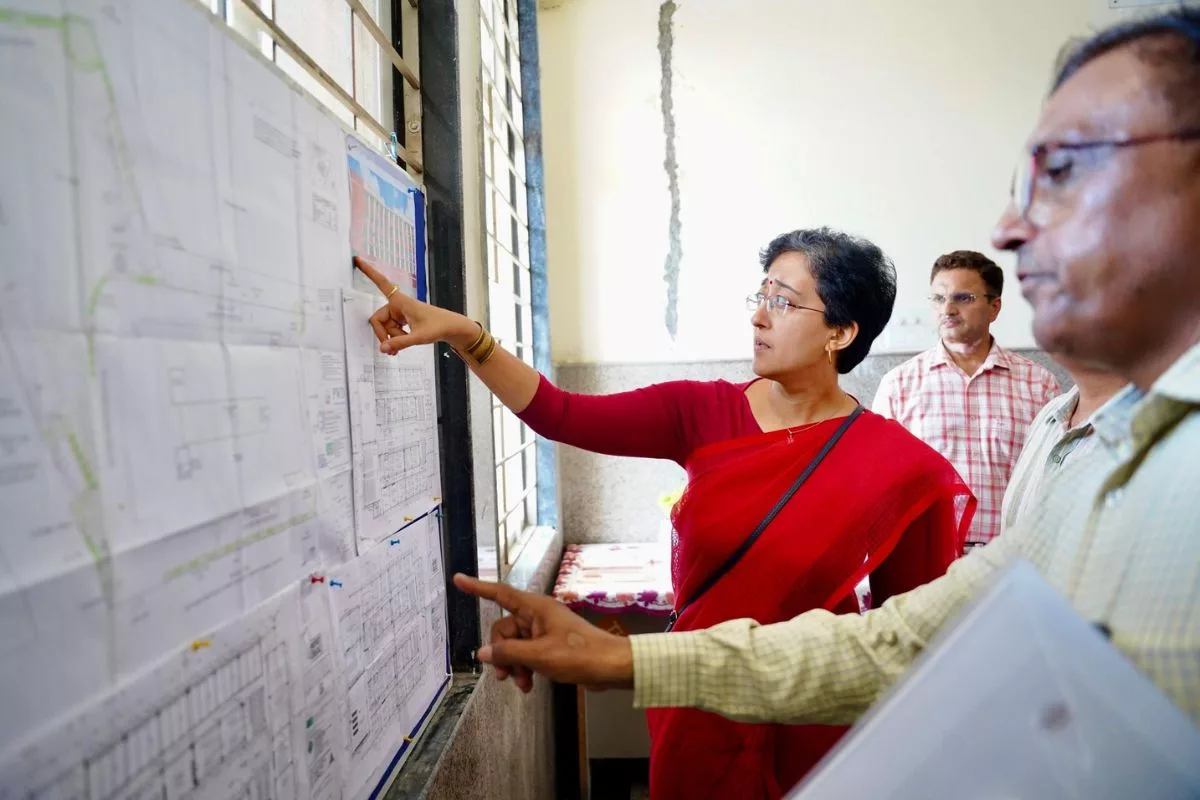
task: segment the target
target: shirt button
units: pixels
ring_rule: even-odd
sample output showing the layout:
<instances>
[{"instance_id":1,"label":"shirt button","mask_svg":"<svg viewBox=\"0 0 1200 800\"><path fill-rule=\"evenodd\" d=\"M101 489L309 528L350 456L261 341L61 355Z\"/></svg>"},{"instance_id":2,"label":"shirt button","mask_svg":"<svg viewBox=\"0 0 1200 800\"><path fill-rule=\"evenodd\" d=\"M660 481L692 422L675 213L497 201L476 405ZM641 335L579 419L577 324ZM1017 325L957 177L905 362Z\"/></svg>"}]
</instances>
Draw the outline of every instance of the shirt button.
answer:
<instances>
[{"instance_id":1,"label":"shirt button","mask_svg":"<svg viewBox=\"0 0 1200 800\"><path fill-rule=\"evenodd\" d=\"M1106 492L1103 498L1103 504L1106 509L1110 509L1115 507L1120 502L1123 497L1123 489L1120 487L1116 487Z\"/></svg>"},{"instance_id":2,"label":"shirt button","mask_svg":"<svg viewBox=\"0 0 1200 800\"><path fill-rule=\"evenodd\" d=\"M1057 454L1052 457L1052 462L1055 464L1061 464L1063 460L1063 456Z\"/></svg>"}]
</instances>

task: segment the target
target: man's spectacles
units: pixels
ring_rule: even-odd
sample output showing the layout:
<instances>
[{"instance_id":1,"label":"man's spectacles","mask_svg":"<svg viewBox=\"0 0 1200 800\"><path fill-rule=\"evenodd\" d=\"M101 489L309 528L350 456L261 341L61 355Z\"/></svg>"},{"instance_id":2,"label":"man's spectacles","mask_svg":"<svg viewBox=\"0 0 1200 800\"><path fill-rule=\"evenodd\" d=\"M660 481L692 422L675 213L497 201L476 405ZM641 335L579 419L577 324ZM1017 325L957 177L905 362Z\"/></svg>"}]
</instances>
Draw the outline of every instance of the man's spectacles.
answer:
<instances>
[{"instance_id":1,"label":"man's spectacles","mask_svg":"<svg viewBox=\"0 0 1200 800\"><path fill-rule=\"evenodd\" d=\"M958 292L947 295L937 294L930 294L929 299L930 303L936 307L940 307L948 303L954 306L964 306L973 304L981 296L974 293L968 292ZM995 299L998 295L990 294L981 295L988 300Z\"/></svg>"},{"instance_id":2,"label":"man's spectacles","mask_svg":"<svg viewBox=\"0 0 1200 800\"><path fill-rule=\"evenodd\" d=\"M823 314L824 310L792 303L781 295L766 295L760 292L751 295L746 298L746 306L748 310L753 312L765 304L767 310L782 317L792 309L808 310Z\"/></svg>"},{"instance_id":3,"label":"man's spectacles","mask_svg":"<svg viewBox=\"0 0 1200 800\"><path fill-rule=\"evenodd\" d=\"M1200 139L1200 129L1189 129L1184 131L1161 134L1153 134L1125 139L1098 140L1078 142L1048 142L1037 145L1019 160L1013 184L1013 198L1016 210L1020 217L1027 220L1039 186L1047 184L1052 188L1063 185L1071 179L1075 170L1095 162L1101 155L1115 150L1168 141L1183 142Z\"/></svg>"}]
</instances>

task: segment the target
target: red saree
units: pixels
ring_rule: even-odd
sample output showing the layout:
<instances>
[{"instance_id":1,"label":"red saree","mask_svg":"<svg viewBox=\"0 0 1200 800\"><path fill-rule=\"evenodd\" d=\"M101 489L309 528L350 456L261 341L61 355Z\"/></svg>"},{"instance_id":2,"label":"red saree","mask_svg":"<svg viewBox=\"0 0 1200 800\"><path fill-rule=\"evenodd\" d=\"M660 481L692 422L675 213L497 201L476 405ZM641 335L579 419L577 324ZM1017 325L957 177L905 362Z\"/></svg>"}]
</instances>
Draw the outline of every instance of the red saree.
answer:
<instances>
[{"instance_id":1,"label":"red saree","mask_svg":"<svg viewBox=\"0 0 1200 800\"><path fill-rule=\"evenodd\" d=\"M786 620L810 609L855 612L854 586L870 573L875 604L939 576L960 552L975 506L970 491L946 460L895 423L868 412L862 415L734 568L680 616L675 631L695 630L738 618L751 618L765 624ZM696 589L737 548L841 424L839 418L802 429L747 436L699 447L687 461L688 487L672 514L676 535L672 562L677 607L682 607ZM648 711L651 738L651 797L657 800L710 797L732 800L781 797L819 761L847 729L839 727L741 724L693 708Z\"/></svg>"}]
</instances>

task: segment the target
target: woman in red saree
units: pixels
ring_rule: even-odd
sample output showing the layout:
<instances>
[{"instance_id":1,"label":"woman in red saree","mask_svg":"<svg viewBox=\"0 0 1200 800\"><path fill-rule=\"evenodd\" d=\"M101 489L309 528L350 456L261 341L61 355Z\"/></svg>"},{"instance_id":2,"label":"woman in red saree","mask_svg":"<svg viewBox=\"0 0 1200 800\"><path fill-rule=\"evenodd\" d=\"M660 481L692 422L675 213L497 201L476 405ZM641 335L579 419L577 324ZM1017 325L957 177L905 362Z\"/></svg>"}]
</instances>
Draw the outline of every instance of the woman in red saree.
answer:
<instances>
[{"instance_id":1,"label":"woman in red saree","mask_svg":"<svg viewBox=\"0 0 1200 800\"><path fill-rule=\"evenodd\" d=\"M679 630L692 630L747 616L767 625L819 607L838 614L857 611L854 587L868 574L877 601L938 577L959 553L975 502L950 463L895 423L864 411L738 562L693 604L698 589L736 551L859 404L838 387L838 376L860 363L891 315L896 289L894 268L878 247L865 240L822 228L777 236L760 255L764 274L758 293L751 295L755 380L739 384L722 381L664 383L617 395L593 396L564 393L518 359L488 344L486 331L464 317L408 299L368 265L358 264L390 299L372 319L384 353L439 339L449 341L498 398L542 436L596 452L673 460L687 470L689 484L674 511L673 574ZM690 708L650 711L652 798L778 798L831 748L845 729L816 726L747 725Z\"/></svg>"}]
</instances>

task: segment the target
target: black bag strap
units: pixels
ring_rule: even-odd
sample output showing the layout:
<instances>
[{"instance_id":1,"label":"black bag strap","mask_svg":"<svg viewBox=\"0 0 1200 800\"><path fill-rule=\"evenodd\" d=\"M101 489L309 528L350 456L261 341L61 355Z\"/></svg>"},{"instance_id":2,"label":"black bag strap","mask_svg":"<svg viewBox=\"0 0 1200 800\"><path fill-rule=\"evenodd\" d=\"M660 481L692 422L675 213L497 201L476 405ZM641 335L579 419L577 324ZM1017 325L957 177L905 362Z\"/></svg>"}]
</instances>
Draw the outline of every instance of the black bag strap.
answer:
<instances>
[{"instance_id":1,"label":"black bag strap","mask_svg":"<svg viewBox=\"0 0 1200 800\"><path fill-rule=\"evenodd\" d=\"M865 409L859 404L842 423L791 486L781 497L762 520L741 544L718 569L714 571L688 600L680 607L671 613L666 630L670 631L676 623L680 615L706 593L736 565L789 501L812 474L831 451L852 424Z\"/></svg>"}]
</instances>

